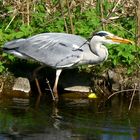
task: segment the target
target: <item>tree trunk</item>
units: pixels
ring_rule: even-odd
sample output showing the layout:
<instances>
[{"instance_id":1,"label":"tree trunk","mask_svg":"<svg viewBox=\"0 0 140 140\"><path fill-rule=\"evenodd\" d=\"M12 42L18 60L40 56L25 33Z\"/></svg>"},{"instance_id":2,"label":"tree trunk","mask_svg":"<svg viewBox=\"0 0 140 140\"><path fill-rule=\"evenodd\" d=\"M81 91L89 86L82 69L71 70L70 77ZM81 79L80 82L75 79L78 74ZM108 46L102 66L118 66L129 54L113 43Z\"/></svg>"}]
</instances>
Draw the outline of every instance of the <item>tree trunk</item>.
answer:
<instances>
[{"instance_id":1,"label":"tree trunk","mask_svg":"<svg viewBox=\"0 0 140 140\"><path fill-rule=\"evenodd\" d=\"M137 46L140 46L140 0L136 0L136 7L137 5L136 9L137 23L137 30L136 28L137 34L137 41L136 39L137 43Z\"/></svg>"}]
</instances>

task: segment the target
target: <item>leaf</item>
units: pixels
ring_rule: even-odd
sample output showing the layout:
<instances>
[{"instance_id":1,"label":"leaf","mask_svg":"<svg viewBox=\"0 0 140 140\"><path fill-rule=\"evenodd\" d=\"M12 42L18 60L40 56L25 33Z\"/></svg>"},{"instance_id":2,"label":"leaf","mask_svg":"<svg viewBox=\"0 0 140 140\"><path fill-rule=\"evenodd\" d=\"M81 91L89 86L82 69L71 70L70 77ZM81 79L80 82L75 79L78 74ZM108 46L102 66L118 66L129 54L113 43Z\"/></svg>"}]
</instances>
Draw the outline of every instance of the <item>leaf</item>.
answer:
<instances>
[{"instance_id":1,"label":"leaf","mask_svg":"<svg viewBox=\"0 0 140 140\"><path fill-rule=\"evenodd\" d=\"M1 74L4 70L6 68L4 67L2 62L0 62L0 72Z\"/></svg>"}]
</instances>

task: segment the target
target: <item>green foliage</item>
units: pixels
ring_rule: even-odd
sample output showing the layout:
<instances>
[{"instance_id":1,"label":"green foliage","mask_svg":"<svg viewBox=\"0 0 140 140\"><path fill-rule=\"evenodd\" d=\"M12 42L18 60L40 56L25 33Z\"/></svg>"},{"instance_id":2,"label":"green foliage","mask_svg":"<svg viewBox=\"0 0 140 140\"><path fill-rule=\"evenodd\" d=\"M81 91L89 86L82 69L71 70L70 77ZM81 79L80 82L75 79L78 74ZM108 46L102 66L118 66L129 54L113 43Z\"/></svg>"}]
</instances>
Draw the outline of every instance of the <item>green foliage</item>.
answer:
<instances>
[{"instance_id":1,"label":"green foliage","mask_svg":"<svg viewBox=\"0 0 140 140\"><path fill-rule=\"evenodd\" d=\"M109 48L110 58L113 63L113 65L117 65L119 63L123 63L127 65L131 64L134 60L134 57L132 53L135 53L135 48L134 50L135 47L134 46L126 45L123 45L119 46L111 46L110 50Z\"/></svg>"},{"instance_id":2,"label":"green foliage","mask_svg":"<svg viewBox=\"0 0 140 140\"><path fill-rule=\"evenodd\" d=\"M136 47L133 45L124 45L125 44L118 46L119 45L115 46L115 45L107 47L109 48L109 57L108 61L112 62L112 66L114 67L121 64L122 65L128 68L128 74L129 74L136 68L133 66L136 66L136 57L135 55L137 51Z\"/></svg>"},{"instance_id":3,"label":"green foliage","mask_svg":"<svg viewBox=\"0 0 140 140\"><path fill-rule=\"evenodd\" d=\"M5 67L4 67L2 62L0 62L0 73L2 73L5 69Z\"/></svg>"},{"instance_id":4,"label":"green foliage","mask_svg":"<svg viewBox=\"0 0 140 140\"><path fill-rule=\"evenodd\" d=\"M79 34L84 36L89 37L90 34L95 31L100 24L100 21L96 14L96 13L95 9L89 9L87 10L83 13L77 13L74 20L75 28L76 35L77 34Z\"/></svg>"}]
</instances>

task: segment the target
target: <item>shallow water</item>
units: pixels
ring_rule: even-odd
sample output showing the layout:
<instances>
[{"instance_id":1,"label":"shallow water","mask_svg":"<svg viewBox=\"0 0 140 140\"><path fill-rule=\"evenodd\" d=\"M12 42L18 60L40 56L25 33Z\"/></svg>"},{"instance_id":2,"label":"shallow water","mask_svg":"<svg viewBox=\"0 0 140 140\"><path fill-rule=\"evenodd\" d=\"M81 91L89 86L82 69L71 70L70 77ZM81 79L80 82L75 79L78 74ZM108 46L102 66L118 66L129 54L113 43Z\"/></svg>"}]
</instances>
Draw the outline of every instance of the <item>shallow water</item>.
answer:
<instances>
[{"instance_id":1,"label":"shallow water","mask_svg":"<svg viewBox=\"0 0 140 140\"><path fill-rule=\"evenodd\" d=\"M140 140L140 107L138 101L134 102L130 112L128 110L128 103L124 103L123 101L113 100L112 103L100 104L96 100L81 99L69 100L65 98L61 98L57 104L52 102L48 97L41 97L40 101L38 98L32 97L28 100L22 103L15 100L0 99L0 140L25 140L23 139L30 140Z\"/></svg>"}]
</instances>

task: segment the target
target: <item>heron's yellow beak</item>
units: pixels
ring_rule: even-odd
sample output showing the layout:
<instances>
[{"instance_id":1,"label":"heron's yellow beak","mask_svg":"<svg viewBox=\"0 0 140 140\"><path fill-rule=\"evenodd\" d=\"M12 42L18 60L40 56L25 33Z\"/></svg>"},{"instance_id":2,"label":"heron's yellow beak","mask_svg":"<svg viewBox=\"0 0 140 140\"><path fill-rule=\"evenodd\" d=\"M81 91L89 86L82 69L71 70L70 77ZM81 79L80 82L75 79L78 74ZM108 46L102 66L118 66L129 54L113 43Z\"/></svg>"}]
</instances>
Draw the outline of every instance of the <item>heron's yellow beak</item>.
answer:
<instances>
[{"instance_id":1,"label":"heron's yellow beak","mask_svg":"<svg viewBox=\"0 0 140 140\"><path fill-rule=\"evenodd\" d=\"M114 42L128 44L134 44L134 42L130 40L126 39L116 36L108 36L105 38L110 39Z\"/></svg>"}]
</instances>

